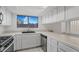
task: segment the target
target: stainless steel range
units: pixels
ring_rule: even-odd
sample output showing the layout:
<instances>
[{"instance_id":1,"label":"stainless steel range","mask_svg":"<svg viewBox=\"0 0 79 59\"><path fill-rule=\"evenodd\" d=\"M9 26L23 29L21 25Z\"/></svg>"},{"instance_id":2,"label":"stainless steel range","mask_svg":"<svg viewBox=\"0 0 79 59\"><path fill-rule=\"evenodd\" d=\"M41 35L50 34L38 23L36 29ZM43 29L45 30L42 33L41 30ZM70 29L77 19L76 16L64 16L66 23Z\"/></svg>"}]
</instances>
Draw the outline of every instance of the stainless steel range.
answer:
<instances>
[{"instance_id":1,"label":"stainless steel range","mask_svg":"<svg viewBox=\"0 0 79 59\"><path fill-rule=\"evenodd\" d=\"M1 36L0 39L0 52L13 52L14 50L14 46L13 42L14 38L11 36Z\"/></svg>"}]
</instances>

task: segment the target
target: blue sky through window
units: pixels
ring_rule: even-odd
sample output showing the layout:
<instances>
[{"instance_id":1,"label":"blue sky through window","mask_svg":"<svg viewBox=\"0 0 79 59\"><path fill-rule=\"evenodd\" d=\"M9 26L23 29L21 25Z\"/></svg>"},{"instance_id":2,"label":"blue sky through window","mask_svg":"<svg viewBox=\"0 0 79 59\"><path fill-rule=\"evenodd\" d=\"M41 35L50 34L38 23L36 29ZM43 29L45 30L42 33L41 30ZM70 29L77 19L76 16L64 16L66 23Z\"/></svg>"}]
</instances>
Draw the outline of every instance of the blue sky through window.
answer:
<instances>
[{"instance_id":1,"label":"blue sky through window","mask_svg":"<svg viewBox=\"0 0 79 59\"><path fill-rule=\"evenodd\" d=\"M28 16L18 15L17 18L19 24L28 24L28 20L29 22L29 24L37 24L38 22L38 17L36 16ZM29 17L29 18L28 19L28 17Z\"/></svg>"},{"instance_id":2,"label":"blue sky through window","mask_svg":"<svg viewBox=\"0 0 79 59\"><path fill-rule=\"evenodd\" d=\"M38 17L34 16L30 16L29 19L29 23L32 24L37 24L38 22Z\"/></svg>"},{"instance_id":3,"label":"blue sky through window","mask_svg":"<svg viewBox=\"0 0 79 59\"><path fill-rule=\"evenodd\" d=\"M27 16L23 16L19 15L18 14L17 19L21 24L28 24L28 17Z\"/></svg>"}]
</instances>

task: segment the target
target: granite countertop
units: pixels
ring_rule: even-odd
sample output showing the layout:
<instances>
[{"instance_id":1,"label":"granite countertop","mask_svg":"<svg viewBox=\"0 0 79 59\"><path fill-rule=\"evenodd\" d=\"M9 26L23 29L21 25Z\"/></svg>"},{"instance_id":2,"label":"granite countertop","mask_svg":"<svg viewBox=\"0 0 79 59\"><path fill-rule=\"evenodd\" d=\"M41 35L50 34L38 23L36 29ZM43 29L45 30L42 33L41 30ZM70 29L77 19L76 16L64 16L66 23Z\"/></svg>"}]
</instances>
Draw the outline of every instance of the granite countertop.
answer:
<instances>
[{"instance_id":1,"label":"granite countertop","mask_svg":"<svg viewBox=\"0 0 79 59\"><path fill-rule=\"evenodd\" d=\"M23 34L20 32L12 32L8 33L4 33L0 34L0 36L9 36L10 35L14 36L16 34Z\"/></svg>"},{"instance_id":2,"label":"granite countertop","mask_svg":"<svg viewBox=\"0 0 79 59\"><path fill-rule=\"evenodd\" d=\"M79 48L79 37L72 36L64 34L60 34L52 32L48 32L40 31L39 32L37 31L36 33L40 33L46 35L47 37L51 37L52 39L56 39L57 41L65 43L75 47ZM5 33L0 35L1 36L6 36L10 35L14 36L16 34L22 34L22 32L14 32L10 33Z\"/></svg>"},{"instance_id":3,"label":"granite countertop","mask_svg":"<svg viewBox=\"0 0 79 59\"><path fill-rule=\"evenodd\" d=\"M41 33L47 36L53 38L51 39L56 39L57 41L65 43L73 47L79 48L79 37L72 36L64 34L60 34L52 32L38 32Z\"/></svg>"}]
</instances>

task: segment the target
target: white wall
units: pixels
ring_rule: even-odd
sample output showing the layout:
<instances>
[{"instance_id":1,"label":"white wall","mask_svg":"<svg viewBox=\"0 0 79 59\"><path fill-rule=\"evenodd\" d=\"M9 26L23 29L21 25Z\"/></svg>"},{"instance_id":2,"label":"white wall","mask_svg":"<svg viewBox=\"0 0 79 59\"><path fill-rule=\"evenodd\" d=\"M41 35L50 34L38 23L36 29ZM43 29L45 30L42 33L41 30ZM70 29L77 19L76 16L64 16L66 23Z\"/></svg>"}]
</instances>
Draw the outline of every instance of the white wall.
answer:
<instances>
[{"instance_id":1,"label":"white wall","mask_svg":"<svg viewBox=\"0 0 79 59\"><path fill-rule=\"evenodd\" d=\"M47 28L46 29L59 33L63 32L61 30L61 23L60 22L58 23L51 24L47 24L43 25Z\"/></svg>"},{"instance_id":2,"label":"white wall","mask_svg":"<svg viewBox=\"0 0 79 59\"><path fill-rule=\"evenodd\" d=\"M40 16L39 21L39 27L37 28L30 28L30 30L54 30L52 31L60 33L61 31L61 23L50 24L42 25L42 21L40 20L42 20ZM6 26L5 28L6 30L4 31L10 31L8 32L12 31L10 32L15 31L25 31L29 29L27 28L17 28L17 17L16 19L17 14L12 14L12 20L11 18L12 24L11 26ZM48 11L50 11L54 8L49 7L52 9L50 10ZM46 9L45 12L47 12Z\"/></svg>"},{"instance_id":3,"label":"white wall","mask_svg":"<svg viewBox=\"0 0 79 59\"><path fill-rule=\"evenodd\" d=\"M6 26L5 28L6 30L4 31L25 31L29 29L27 28L17 28L17 16L16 18L17 15L16 14L12 14L12 17L11 22L12 22L11 26ZM41 22L41 18L39 16L39 27L37 28L31 28L28 30L38 30L36 31L40 30L44 30L46 29L42 26Z\"/></svg>"},{"instance_id":4,"label":"white wall","mask_svg":"<svg viewBox=\"0 0 79 59\"><path fill-rule=\"evenodd\" d=\"M61 31L61 23L49 24L43 25L41 20L42 20L40 16L39 18L39 27L37 28L30 28L30 30L34 30L36 31L40 30L38 31L45 30L43 31L52 30L55 32L60 33ZM17 28L17 21L16 14L12 14L12 20L11 18L12 24L11 26L6 26L5 28L6 30L4 31L10 31L8 32L12 31L10 32L15 31L25 31L29 29L27 28Z\"/></svg>"}]
</instances>

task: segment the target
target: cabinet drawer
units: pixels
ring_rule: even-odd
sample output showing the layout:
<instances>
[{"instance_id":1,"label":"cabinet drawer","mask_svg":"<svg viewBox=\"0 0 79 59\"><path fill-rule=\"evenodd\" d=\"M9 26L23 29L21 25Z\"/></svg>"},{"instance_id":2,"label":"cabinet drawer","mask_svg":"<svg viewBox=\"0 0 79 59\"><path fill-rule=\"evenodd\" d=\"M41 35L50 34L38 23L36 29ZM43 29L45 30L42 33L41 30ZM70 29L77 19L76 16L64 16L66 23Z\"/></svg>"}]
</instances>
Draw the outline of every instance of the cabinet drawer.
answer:
<instances>
[{"instance_id":1,"label":"cabinet drawer","mask_svg":"<svg viewBox=\"0 0 79 59\"><path fill-rule=\"evenodd\" d=\"M59 48L66 52L79 52L77 51L69 46L68 46L64 44L59 42L58 44L58 48Z\"/></svg>"}]
</instances>

